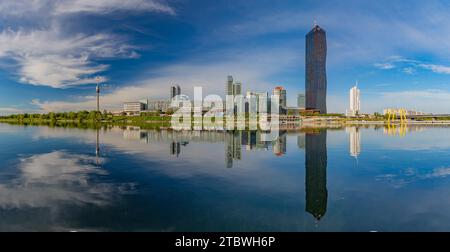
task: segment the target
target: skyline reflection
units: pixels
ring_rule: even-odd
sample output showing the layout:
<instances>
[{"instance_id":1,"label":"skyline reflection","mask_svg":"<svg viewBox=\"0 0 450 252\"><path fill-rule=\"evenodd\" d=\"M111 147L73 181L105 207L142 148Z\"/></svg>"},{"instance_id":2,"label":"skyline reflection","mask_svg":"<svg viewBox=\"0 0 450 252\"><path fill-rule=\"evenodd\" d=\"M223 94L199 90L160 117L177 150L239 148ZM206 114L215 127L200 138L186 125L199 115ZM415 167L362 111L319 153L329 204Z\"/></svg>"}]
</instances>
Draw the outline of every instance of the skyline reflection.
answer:
<instances>
[{"instance_id":1,"label":"skyline reflection","mask_svg":"<svg viewBox=\"0 0 450 252\"><path fill-rule=\"evenodd\" d=\"M4 149L0 183L0 212L4 217L0 223L0 230L22 230L38 226L40 230L123 230L230 231L234 230L253 231L279 230L284 231L306 230L325 231L348 230L402 230L413 227L415 222L429 219L423 230L444 230L449 227L436 218L450 220L450 215L438 209L450 209L450 202L441 199L448 191L450 159L447 155L450 145L446 138L449 127L427 127L423 132L412 127L405 138L386 136L382 127L361 127L333 129L306 128L301 131L282 131L273 142L260 141L261 135L258 131L212 132L178 132L162 130L148 130L136 127L103 127L99 129L0 126L0 133ZM19 216L36 215L34 220L24 223ZM357 166L351 156L359 152ZM417 210L417 199L424 203Z\"/></svg>"}]
</instances>

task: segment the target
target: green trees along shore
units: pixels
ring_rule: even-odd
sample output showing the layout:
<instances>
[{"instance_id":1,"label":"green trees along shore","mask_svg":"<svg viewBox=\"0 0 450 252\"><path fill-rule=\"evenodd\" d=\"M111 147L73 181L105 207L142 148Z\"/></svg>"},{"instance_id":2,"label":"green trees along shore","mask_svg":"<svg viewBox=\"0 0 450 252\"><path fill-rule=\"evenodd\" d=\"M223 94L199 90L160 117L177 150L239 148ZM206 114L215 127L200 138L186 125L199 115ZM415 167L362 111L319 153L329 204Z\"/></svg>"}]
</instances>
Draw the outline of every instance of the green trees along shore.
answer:
<instances>
[{"instance_id":1,"label":"green trees along shore","mask_svg":"<svg viewBox=\"0 0 450 252\"><path fill-rule=\"evenodd\" d=\"M31 114L26 113L22 114L16 114L4 116L0 116L0 122L12 123L15 124L47 124L45 125L74 123L79 124L100 124L129 125L142 126L150 124L162 126L170 126L170 115L162 115L158 113L143 113L139 116L114 115L110 112L104 111L105 112L91 111L80 111L78 112L61 112L55 113L53 112L38 114L39 113Z\"/></svg>"}]
</instances>

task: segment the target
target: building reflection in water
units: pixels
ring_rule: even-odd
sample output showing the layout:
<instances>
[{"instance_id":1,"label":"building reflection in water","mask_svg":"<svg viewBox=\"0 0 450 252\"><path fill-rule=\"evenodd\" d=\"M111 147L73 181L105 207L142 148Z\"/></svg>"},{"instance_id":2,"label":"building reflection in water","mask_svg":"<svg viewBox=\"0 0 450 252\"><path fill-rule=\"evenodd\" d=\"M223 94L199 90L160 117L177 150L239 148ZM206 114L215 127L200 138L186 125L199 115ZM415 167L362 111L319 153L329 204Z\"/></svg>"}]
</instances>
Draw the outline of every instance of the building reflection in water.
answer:
<instances>
[{"instance_id":1,"label":"building reflection in water","mask_svg":"<svg viewBox=\"0 0 450 252\"><path fill-rule=\"evenodd\" d=\"M286 131L281 131L280 130L279 135L275 141L273 141L273 153L277 156L282 156L286 153L287 149L286 145L287 143L287 136Z\"/></svg>"},{"instance_id":2,"label":"building reflection in water","mask_svg":"<svg viewBox=\"0 0 450 252\"><path fill-rule=\"evenodd\" d=\"M327 199L328 195L327 188L327 148L326 144L327 134L326 129L317 133L306 133L305 140L305 164L306 172L305 177L306 205L305 210L314 216L318 221L325 215L327 208Z\"/></svg>"},{"instance_id":3,"label":"building reflection in water","mask_svg":"<svg viewBox=\"0 0 450 252\"><path fill-rule=\"evenodd\" d=\"M233 160L241 160L241 154L242 136L245 135L245 132L239 131L235 131L233 132L231 131L226 133L226 137L225 140L226 144L225 159L226 167L228 168L232 168L233 164Z\"/></svg>"},{"instance_id":4,"label":"building reflection in water","mask_svg":"<svg viewBox=\"0 0 450 252\"><path fill-rule=\"evenodd\" d=\"M241 160L243 145L247 151L256 151L259 150L268 151L271 144L272 152L277 156L281 156L285 154L287 149L287 131L280 131L278 136L275 141L270 142L262 141L262 132L256 131L166 131L141 130L137 128L127 127L124 131L123 135L126 140L138 141L142 143L159 142L170 143L170 153L178 157L180 155L182 146L186 146L190 141L194 142L213 143L225 143L225 164L227 168L232 168L235 160ZM320 130L311 132L298 132L297 139L297 148L305 150L305 165L306 173L305 178L306 204L305 211L313 215L316 220L322 219L326 212L328 195L327 188L327 130ZM350 130L350 145L351 153L359 154L360 150L360 137L358 129L354 128Z\"/></svg>"},{"instance_id":5,"label":"building reflection in water","mask_svg":"<svg viewBox=\"0 0 450 252\"><path fill-rule=\"evenodd\" d=\"M360 132L359 127L350 127L346 129L349 134L349 147L350 155L353 157L357 158L361 152L361 136Z\"/></svg>"},{"instance_id":6,"label":"building reflection in water","mask_svg":"<svg viewBox=\"0 0 450 252\"><path fill-rule=\"evenodd\" d=\"M302 133L298 133L297 138L297 145L298 149L303 150L305 149L305 133L301 132Z\"/></svg>"},{"instance_id":7,"label":"building reflection in water","mask_svg":"<svg viewBox=\"0 0 450 252\"><path fill-rule=\"evenodd\" d=\"M171 155L176 155L174 156L179 157L181 150L181 146L180 142L172 142L170 146L170 151Z\"/></svg>"}]
</instances>

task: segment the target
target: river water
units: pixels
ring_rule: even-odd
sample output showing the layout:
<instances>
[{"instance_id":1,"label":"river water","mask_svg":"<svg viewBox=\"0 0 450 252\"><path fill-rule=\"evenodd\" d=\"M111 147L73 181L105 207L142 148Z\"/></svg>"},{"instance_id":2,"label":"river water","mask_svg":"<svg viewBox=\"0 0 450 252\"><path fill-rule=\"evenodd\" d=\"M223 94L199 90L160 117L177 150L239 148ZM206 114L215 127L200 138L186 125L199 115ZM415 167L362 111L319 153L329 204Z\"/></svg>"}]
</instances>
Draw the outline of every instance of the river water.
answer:
<instances>
[{"instance_id":1,"label":"river water","mask_svg":"<svg viewBox=\"0 0 450 252\"><path fill-rule=\"evenodd\" d=\"M292 132L282 131L273 142L263 142L259 132L219 132L205 131L179 132L163 130L143 130L133 127L124 128L112 127L89 129L37 126L19 126L0 124L0 231L270 231L450 231L450 127L412 127L396 128L352 127L341 129L307 129Z\"/></svg>"}]
</instances>

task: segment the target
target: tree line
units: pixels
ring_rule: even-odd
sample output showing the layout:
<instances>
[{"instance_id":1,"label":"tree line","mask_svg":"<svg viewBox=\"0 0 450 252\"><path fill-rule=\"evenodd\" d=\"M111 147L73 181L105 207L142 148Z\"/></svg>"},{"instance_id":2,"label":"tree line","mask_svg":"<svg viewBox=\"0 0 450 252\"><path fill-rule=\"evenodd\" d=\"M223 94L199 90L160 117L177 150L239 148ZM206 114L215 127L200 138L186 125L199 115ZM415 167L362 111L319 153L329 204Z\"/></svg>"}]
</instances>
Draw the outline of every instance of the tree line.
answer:
<instances>
[{"instance_id":1,"label":"tree line","mask_svg":"<svg viewBox=\"0 0 450 252\"><path fill-rule=\"evenodd\" d=\"M84 111L72 112L60 112L38 113L32 113L16 114L1 116L0 117L2 119L24 120L48 120L52 121L65 120L84 121L89 120L104 120L113 117L113 113L105 111L101 112L97 111L90 111L82 110Z\"/></svg>"}]
</instances>

